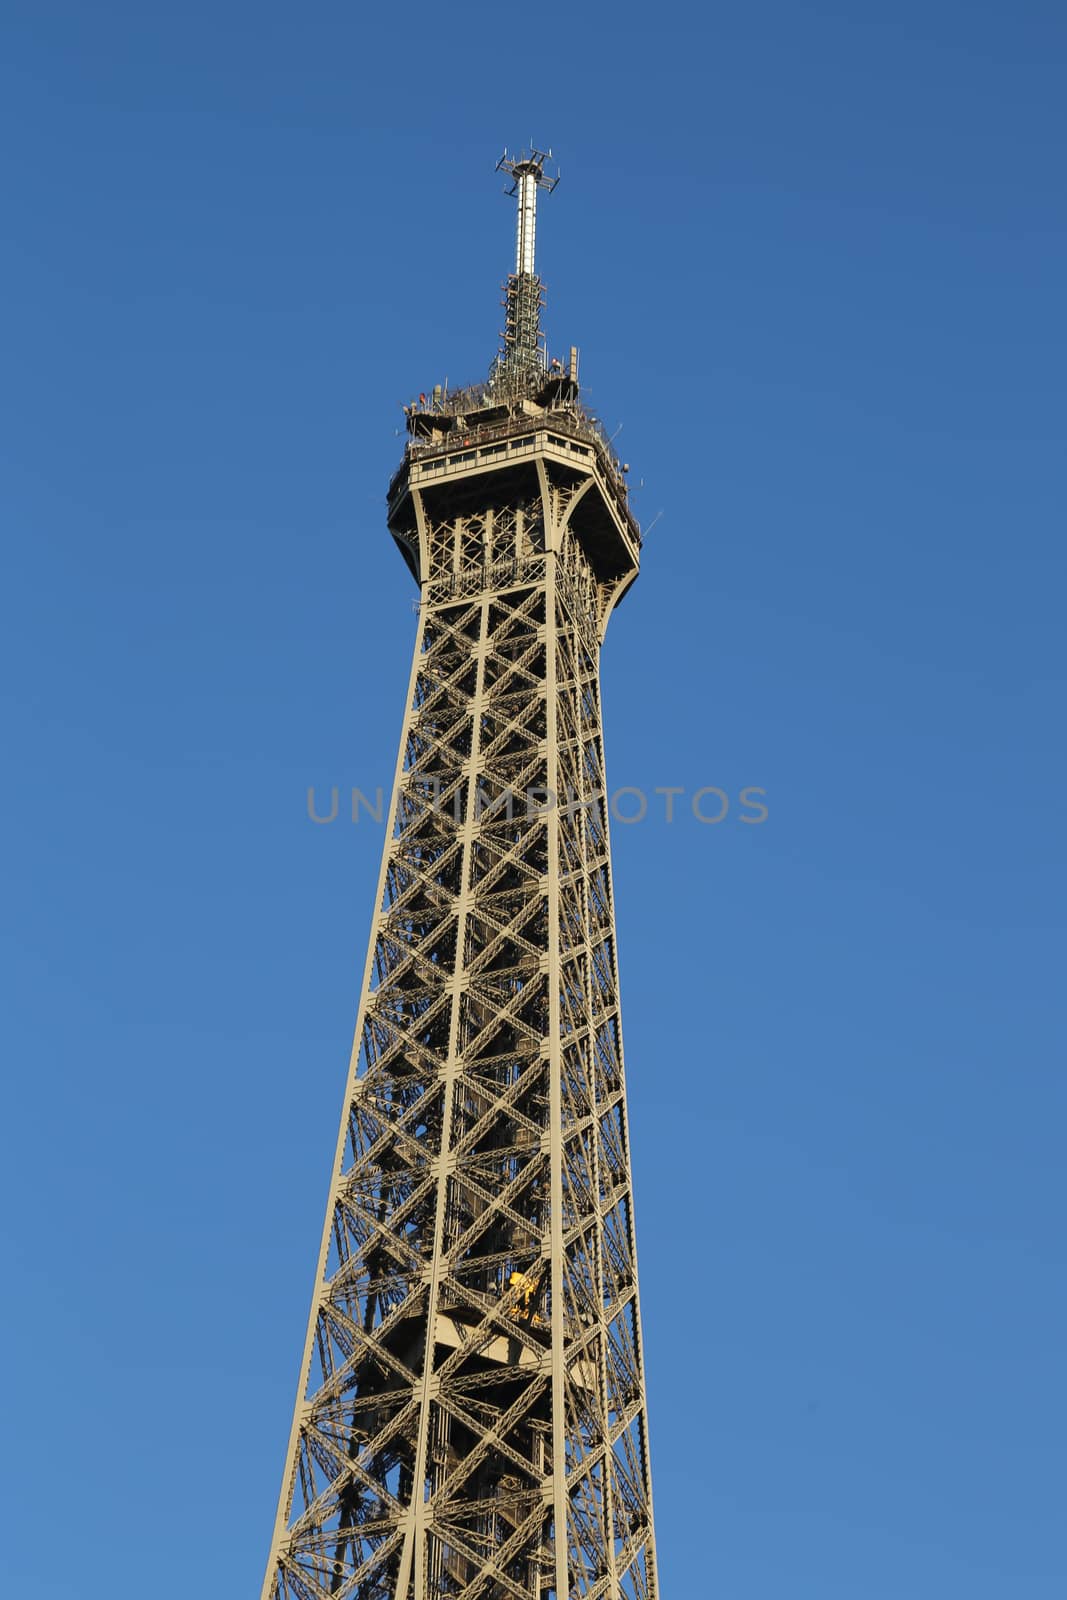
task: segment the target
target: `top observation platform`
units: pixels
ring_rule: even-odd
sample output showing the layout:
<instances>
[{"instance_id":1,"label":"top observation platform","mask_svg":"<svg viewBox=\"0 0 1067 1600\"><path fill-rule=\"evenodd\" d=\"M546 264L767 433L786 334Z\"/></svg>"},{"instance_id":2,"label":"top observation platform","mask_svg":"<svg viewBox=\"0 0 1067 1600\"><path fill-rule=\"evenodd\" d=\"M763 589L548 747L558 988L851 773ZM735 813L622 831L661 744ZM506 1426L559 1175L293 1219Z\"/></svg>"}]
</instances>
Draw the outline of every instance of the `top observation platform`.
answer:
<instances>
[{"instance_id":1,"label":"top observation platform","mask_svg":"<svg viewBox=\"0 0 1067 1600\"><path fill-rule=\"evenodd\" d=\"M599 422L581 406L576 377L554 364L523 392L502 392L498 379L447 393L442 386L405 408L409 439L403 460L388 488L389 524L396 530L411 523L411 493L417 490L432 503L446 501L458 511L467 503L472 507L492 492L484 477L490 473L505 493L515 492L524 477L535 481L537 456L543 459L552 479L565 482L591 476L600 493L586 495L572 518L594 565L604 578L612 578L636 565L641 545L641 531L628 503L627 467L615 454Z\"/></svg>"}]
</instances>

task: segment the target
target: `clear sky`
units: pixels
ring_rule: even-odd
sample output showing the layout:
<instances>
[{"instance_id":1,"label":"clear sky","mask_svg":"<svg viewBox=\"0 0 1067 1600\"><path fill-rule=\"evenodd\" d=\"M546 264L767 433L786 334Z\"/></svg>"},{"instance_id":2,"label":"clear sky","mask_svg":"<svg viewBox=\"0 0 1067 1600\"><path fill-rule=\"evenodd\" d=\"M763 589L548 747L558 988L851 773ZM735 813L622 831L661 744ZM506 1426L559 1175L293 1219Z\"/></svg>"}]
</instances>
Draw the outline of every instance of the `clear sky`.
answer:
<instances>
[{"instance_id":1,"label":"clear sky","mask_svg":"<svg viewBox=\"0 0 1067 1600\"><path fill-rule=\"evenodd\" d=\"M484 6L7 0L0 73L4 157L2 462L6 1073L3 1225L9 1235L3 1346L3 1592L56 1600L258 1594L282 1460L383 835L372 823L309 823L305 791L389 782L414 634L413 586L383 527L403 402L438 379L479 380L494 352L514 224L492 165L504 144L552 143L564 173L538 228L551 347L579 346L590 399L631 464L636 510L651 531L641 579L612 623L603 660L610 778L615 785L766 789L767 822L699 824L687 808L615 830L616 877L663 1600L1061 1600L1067 1590L1064 1182L1064 334L1067 14L1053 1Z\"/></svg>"}]
</instances>

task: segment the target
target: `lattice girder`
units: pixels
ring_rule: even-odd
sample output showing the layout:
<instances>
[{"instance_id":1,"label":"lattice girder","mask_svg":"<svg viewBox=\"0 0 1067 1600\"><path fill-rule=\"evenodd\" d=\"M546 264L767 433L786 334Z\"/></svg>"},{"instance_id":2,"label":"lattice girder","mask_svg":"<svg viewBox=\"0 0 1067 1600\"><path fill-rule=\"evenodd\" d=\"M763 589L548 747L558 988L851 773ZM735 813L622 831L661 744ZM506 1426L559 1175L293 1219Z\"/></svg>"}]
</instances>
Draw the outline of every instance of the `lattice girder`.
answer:
<instances>
[{"instance_id":1,"label":"lattice girder","mask_svg":"<svg viewBox=\"0 0 1067 1600\"><path fill-rule=\"evenodd\" d=\"M463 487L420 487L415 469L390 518L421 580L423 598L380 888L285 1476L263 1600L565 1600L656 1600L654 1549L598 675L600 643L612 608L636 572L636 544L597 475L562 468L548 442L502 481L474 464ZM601 503L589 537L570 519L598 498Z\"/></svg>"}]
</instances>

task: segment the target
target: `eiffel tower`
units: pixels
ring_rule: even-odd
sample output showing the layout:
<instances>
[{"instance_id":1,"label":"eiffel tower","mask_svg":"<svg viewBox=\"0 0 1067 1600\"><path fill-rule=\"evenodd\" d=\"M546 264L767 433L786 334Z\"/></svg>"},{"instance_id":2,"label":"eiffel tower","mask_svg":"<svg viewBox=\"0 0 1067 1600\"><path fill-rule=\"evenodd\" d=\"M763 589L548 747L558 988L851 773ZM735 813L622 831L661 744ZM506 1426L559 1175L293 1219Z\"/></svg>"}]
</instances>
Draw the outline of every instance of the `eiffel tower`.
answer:
<instances>
[{"instance_id":1,"label":"eiffel tower","mask_svg":"<svg viewBox=\"0 0 1067 1600\"><path fill-rule=\"evenodd\" d=\"M406 409L409 443L388 491L388 526L420 589L419 621L369 953L263 1600L656 1600L657 1589L599 681L599 650L611 612L637 576L641 541L621 465L578 394L577 352L549 361L540 330L543 287L533 268L537 194L554 186L543 151L501 159L517 204L516 271L506 280L504 341L485 382L453 393L440 385Z\"/></svg>"}]
</instances>

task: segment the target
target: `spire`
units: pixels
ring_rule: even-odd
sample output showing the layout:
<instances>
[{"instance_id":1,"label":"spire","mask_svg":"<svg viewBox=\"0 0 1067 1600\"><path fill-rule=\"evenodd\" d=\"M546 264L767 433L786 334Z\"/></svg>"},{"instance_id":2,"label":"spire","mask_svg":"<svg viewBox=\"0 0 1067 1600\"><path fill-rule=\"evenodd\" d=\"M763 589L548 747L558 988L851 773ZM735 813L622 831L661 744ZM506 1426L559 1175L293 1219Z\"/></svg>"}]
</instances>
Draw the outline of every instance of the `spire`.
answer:
<instances>
[{"instance_id":1,"label":"spire","mask_svg":"<svg viewBox=\"0 0 1067 1600\"><path fill-rule=\"evenodd\" d=\"M511 158L505 149L496 169L504 172L513 180L507 192L517 200L515 269L506 282L506 317L503 346L494 365L493 378L523 387L531 379L537 379L544 371L545 363L540 326L540 308L543 301L543 286L535 271L535 247L537 192L540 187L551 193L559 180L559 175L547 176L544 169L552 153L531 149Z\"/></svg>"}]
</instances>

